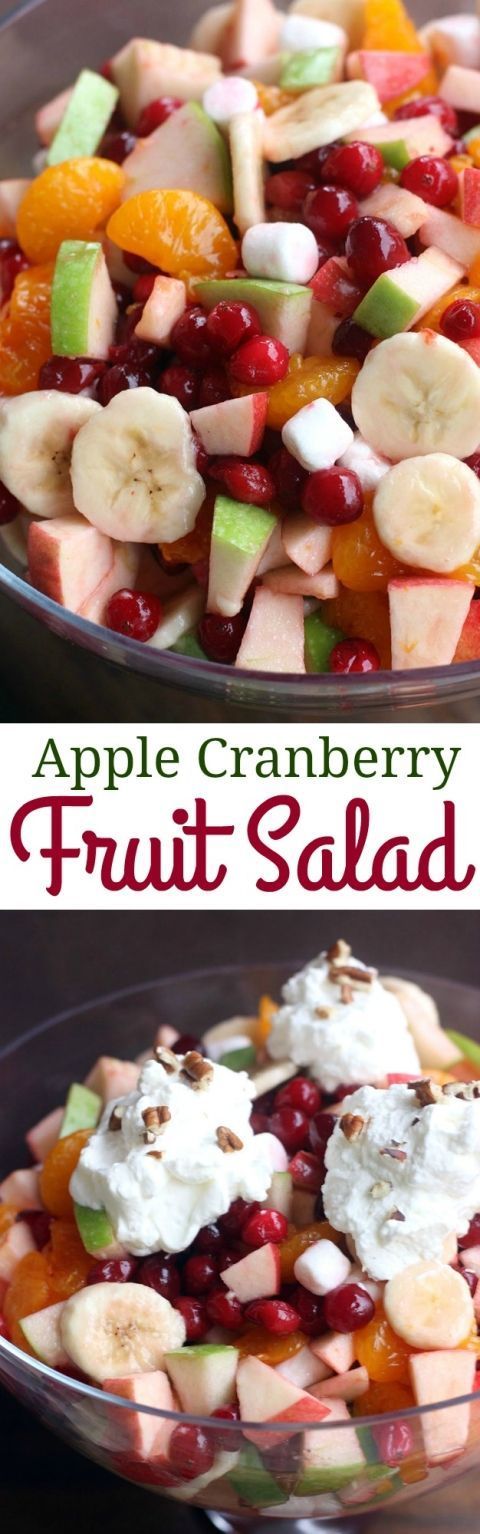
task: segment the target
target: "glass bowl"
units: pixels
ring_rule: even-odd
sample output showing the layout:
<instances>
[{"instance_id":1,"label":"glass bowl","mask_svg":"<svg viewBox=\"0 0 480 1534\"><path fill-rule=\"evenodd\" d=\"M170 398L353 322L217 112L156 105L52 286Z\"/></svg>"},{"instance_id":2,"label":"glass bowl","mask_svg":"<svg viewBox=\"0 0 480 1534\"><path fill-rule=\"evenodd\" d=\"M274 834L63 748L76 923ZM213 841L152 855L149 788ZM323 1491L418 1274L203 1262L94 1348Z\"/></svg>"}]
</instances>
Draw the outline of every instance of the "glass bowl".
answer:
<instances>
[{"instance_id":1,"label":"glass bowl","mask_svg":"<svg viewBox=\"0 0 480 1534\"><path fill-rule=\"evenodd\" d=\"M158 652L85 621L33 590L15 565L0 564L0 642L9 667L4 675L24 718L58 721L97 719L152 722L182 720L313 720L372 719L380 722L395 719L463 721L480 718L480 663L420 670L414 673L378 673L368 677L286 676L246 672L165 652ZM87 0L75 8L65 0L30 0L5 14L0 27L1 72L0 139L0 177L28 173L34 145L33 112L78 74L79 62L97 66L134 33L185 43L193 23L204 8L203 0L183 0L177 19L167 0L111 0L106 6ZM413 0L412 11L420 23L428 18L429 6L424 0ZM434 14L451 9L451 0L439 0Z\"/></svg>"},{"instance_id":2,"label":"glass bowl","mask_svg":"<svg viewBox=\"0 0 480 1534\"><path fill-rule=\"evenodd\" d=\"M464 1400L469 1425L463 1448L456 1442L459 1403L444 1403L423 1411L415 1409L354 1422L358 1440L357 1462L352 1461L353 1424L314 1425L310 1442L318 1463L306 1495L296 1496L300 1446L299 1425L292 1424L280 1435L264 1424L253 1426L255 1445L249 1446L234 1423L212 1429L212 1421L176 1415L172 1419L207 1427L215 1457L211 1477L168 1486L153 1443L156 1436L165 1434L173 1415L139 1407L54 1371L0 1339L0 1381L50 1428L74 1447L118 1475L190 1506L206 1509L218 1527L225 1530L241 1523L289 1519L305 1531L311 1520L348 1520L349 1534L358 1515L412 1499L452 1481L478 1464L480 1441L480 1393ZM2 1176L25 1159L23 1135L28 1126L63 1100L70 1081L83 1078L99 1052L131 1057L148 1047L160 1022L180 1022L181 1030L198 1035L227 1013L252 1014L263 992L275 995L296 964L292 961L248 968L239 966L195 972L99 998L86 1006L56 1016L0 1052L0 1086L2 1105L0 1128L0 1172ZM453 982L414 975L437 999L445 1023L480 1037L480 992ZM456 1451L436 1461L426 1457L424 1431L437 1422ZM408 1434L407 1456L392 1466L388 1446L404 1440Z\"/></svg>"}]
</instances>

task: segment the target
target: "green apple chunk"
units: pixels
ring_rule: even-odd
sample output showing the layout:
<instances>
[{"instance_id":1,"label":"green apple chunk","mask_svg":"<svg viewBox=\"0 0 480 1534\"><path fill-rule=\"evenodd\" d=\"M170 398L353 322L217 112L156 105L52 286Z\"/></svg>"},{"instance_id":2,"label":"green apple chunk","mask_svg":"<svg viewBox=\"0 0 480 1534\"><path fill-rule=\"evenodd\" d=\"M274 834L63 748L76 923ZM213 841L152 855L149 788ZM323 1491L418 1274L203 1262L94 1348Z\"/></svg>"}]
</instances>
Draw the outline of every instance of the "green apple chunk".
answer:
<instances>
[{"instance_id":1,"label":"green apple chunk","mask_svg":"<svg viewBox=\"0 0 480 1534\"><path fill-rule=\"evenodd\" d=\"M165 1354L165 1367L184 1411L195 1415L208 1416L220 1407L231 1403L234 1398L238 1353L236 1348L228 1345L204 1344L171 1351Z\"/></svg>"},{"instance_id":2,"label":"green apple chunk","mask_svg":"<svg viewBox=\"0 0 480 1534\"><path fill-rule=\"evenodd\" d=\"M413 322L419 306L415 299L403 291L399 282L395 280L395 273L391 272L380 275L355 310L353 317L356 323L373 336L384 339L407 329Z\"/></svg>"},{"instance_id":3,"label":"green apple chunk","mask_svg":"<svg viewBox=\"0 0 480 1534\"><path fill-rule=\"evenodd\" d=\"M94 156L118 101L119 92L116 87L100 75L88 69L84 69L80 73L59 127L48 150L47 164L51 166L73 158Z\"/></svg>"},{"instance_id":4,"label":"green apple chunk","mask_svg":"<svg viewBox=\"0 0 480 1534\"><path fill-rule=\"evenodd\" d=\"M175 644L170 647L173 652L198 659L206 660L207 657L202 647L194 630L192 630L187 633L179 637Z\"/></svg>"},{"instance_id":5,"label":"green apple chunk","mask_svg":"<svg viewBox=\"0 0 480 1534\"><path fill-rule=\"evenodd\" d=\"M117 304L101 244L93 241L66 240L62 244L57 255L52 288L51 313L52 351L53 355L105 359L113 342L117 317Z\"/></svg>"},{"instance_id":6,"label":"green apple chunk","mask_svg":"<svg viewBox=\"0 0 480 1534\"><path fill-rule=\"evenodd\" d=\"M140 140L124 162L123 168L126 178L123 200L145 191L153 189L182 188L194 191L209 200L223 213L232 213L232 179L229 153L226 142L216 125L197 102L188 102L174 113L146 139Z\"/></svg>"},{"instance_id":7,"label":"green apple chunk","mask_svg":"<svg viewBox=\"0 0 480 1534\"><path fill-rule=\"evenodd\" d=\"M280 1486L262 1460L255 1447L249 1444L241 1451L237 1464L229 1477L231 1483L241 1501L254 1508L268 1507L281 1504L287 1501L288 1493Z\"/></svg>"},{"instance_id":8,"label":"green apple chunk","mask_svg":"<svg viewBox=\"0 0 480 1534\"><path fill-rule=\"evenodd\" d=\"M251 304L258 312L263 332L282 342L292 352L305 352L313 296L311 288L286 282L243 277L235 279L223 279L201 280L194 285L199 300L209 311L220 301L238 301Z\"/></svg>"},{"instance_id":9,"label":"green apple chunk","mask_svg":"<svg viewBox=\"0 0 480 1534\"><path fill-rule=\"evenodd\" d=\"M61 1301L29 1316L20 1321L20 1327L27 1342L37 1357L50 1367L60 1369L68 1365L69 1360L62 1343L60 1331L60 1321L65 1302Z\"/></svg>"},{"instance_id":10,"label":"green apple chunk","mask_svg":"<svg viewBox=\"0 0 480 1534\"><path fill-rule=\"evenodd\" d=\"M276 516L260 507L234 501L228 497L218 496L215 501L210 558L207 610L228 617L235 616L241 609L245 595L255 574L276 524Z\"/></svg>"},{"instance_id":11,"label":"green apple chunk","mask_svg":"<svg viewBox=\"0 0 480 1534\"><path fill-rule=\"evenodd\" d=\"M224 1053L219 1063L223 1066L237 1072L242 1071L247 1071L256 1063L256 1051L254 1045L246 1046Z\"/></svg>"},{"instance_id":12,"label":"green apple chunk","mask_svg":"<svg viewBox=\"0 0 480 1534\"><path fill-rule=\"evenodd\" d=\"M448 1038L460 1053L461 1057L467 1059L476 1067L480 1070L480 1045L470 1038L456 1031L447 1029L446 1034Z\"/></svg>"},{"instance_id":13,"label":"green apple chunk","mask_svg":"<svg viewBox=\"0 0 480 1534\"><path fill-rule=\"evenodd\" d=\"M108 1216L104 1210L96 1210L74 1203L74 1209L75 1219L80 1236L86 1251L91 1255L99 1258L111 1253L118 1249L114 1231Z\"/></svg>"},{"instance_id":14,"label":"green apple chunk","mask_svg":"<svg viewBox=\"0 0 480 1534\"><path fill-rule=\"evenodd\" d=\"M64 1115L60 1130L59 1138L64 1138L83 1129L94 1128L98 1121L102 1107L102 1100L98 1095L82 1084L72 1083L67 1096Z\"/></svg>"},{"instance_id":15,"label":"green apple chunk","mask_svg":"<svg viewBox=\"0 0 480 1534\"><path fill-rule=\"evenodd\" d=\"M315 611L307 616L305 620L305 652L306 670L310 673L322 673L328 671L330 654L335 645L345 637L342 631L325 623L319 612Z\"/></svg>"},{"instance_id":16,"label":"green apple chunk","mask_svg":"<svg viewBox=\"0 0 480 1534\"><path fill-rule=\"evenodd\" d=\"M339 48L332 46L296 52L291 55L283 66L279 82L280 87L288 92L299 93L310 88L329 84L338 78L339 70Z\"/></svg>"}]
</instances>

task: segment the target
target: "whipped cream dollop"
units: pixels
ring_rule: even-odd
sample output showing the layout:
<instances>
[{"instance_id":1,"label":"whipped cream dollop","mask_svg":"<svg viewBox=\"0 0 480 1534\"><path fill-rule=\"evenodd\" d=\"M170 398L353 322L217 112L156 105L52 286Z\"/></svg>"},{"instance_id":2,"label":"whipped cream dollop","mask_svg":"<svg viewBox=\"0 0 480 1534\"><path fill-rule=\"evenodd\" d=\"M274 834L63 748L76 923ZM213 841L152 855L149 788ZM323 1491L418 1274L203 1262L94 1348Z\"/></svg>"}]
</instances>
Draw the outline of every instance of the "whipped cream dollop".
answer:
<instances>
[{"instance_id":1,"label":"whipped cream dollop","mask_svg":"<svg viewBox=\"0 0 480 1534\"><path fill-rule=\"evenodd\" d=\"M276 1059L290 1058L299 1066L309 1068L311 1074L325 1091L333 1094L340 1084L372 1083L385 1077L386 1073L414 1073L419 1070L419 1061L403 1010L396 996L384 990L375 972L353 957L347 944L339 942L327 953L322 953L288 981L282 991L284 1004L275 1015L268 1043L269 1054Z\"/></svg>"},{"instance_id":2,"label":"whipped cream dollop","mask_svg":"<svg viewBox=\"0 0 480 1534\"><path fill-rule=\"evenodd\" d=\"M444 1260L447 1237L464 1235L474 1214L480 1210L480 1099L474 1096L474 1088L455 1083L445 1091L426 1080L409 1085L395 1084L384 1090L365 1085L344 1100L344 1110L326 1147L327 1173L322 1190L325 1213L334 1228L354 1239L357 1257L372 1278L388 1280L410 1264L422 1259Z\"/></svg>"},{"instance_id":3,"label":"whipped cream dollop","mask_svg":"<svg viewBox=\"0 0 480 1534\"><path fill-rule=\"evenodd\" d=\"M272 1178L272 1137L267 1134L255 1136L249 1123L254 1089L245 1072L237 1073L194 1054L178 1057L164 1049L157 1051L161 1058L148 1060L141 1071L138 1089L107 1107L98 1128L84 1148L70 1184L73 1200L94 1209L105 1209L118 1239L133 1255L144 1256L160 1250L172 1253L186 1249L202 1227L224 1214L239 1195L249 1201L265 1199Z\"/></svg>"}]
</instances>

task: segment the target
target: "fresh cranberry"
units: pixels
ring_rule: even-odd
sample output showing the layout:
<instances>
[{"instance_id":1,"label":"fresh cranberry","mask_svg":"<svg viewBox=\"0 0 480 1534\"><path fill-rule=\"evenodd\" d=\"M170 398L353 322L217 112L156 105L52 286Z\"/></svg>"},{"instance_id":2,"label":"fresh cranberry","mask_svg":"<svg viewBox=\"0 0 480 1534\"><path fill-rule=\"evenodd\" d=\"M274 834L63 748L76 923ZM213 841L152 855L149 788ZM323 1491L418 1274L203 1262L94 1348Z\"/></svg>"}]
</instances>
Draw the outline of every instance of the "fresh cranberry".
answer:
<instances>
[{"instance_id":1,"label":"fresh cranberry","mask_svg":"<svg viewBox=\"0 0 480 1534\"><path fill-rule=\"evenodd\" d=\"M400 1463L403 1459L412 1454L414 1447L414 1440L411 1426L409 1422L404 1420L383 1423L373 1426L371 1430L381 1461L386 1464L393 1467Z\"/></svg>"},{"instance_id":2,"label":"fresh cranberry","mask_svg":"<svg viewBox=\"0 0 480 1534\"><path fill-rule=\"evenodd\" d=\"M168 1466L165 1460L157 1459L148 1461L144 1459L139 1460L125 1453L111 1454L111 1466L123 1477L137 1484L153 1486L168 1489L178 1487L180 1483L179 1477Z\"/></svg>"},{"instance_id":3,"label":"fresh cranberry","mask_svg":"<svg viewBox=\"0 0 480 1534\"><path fill-rule=\"evenodd\" d=\"M212 348L225 356L229 355L243 343L261 334L262 329L260 320L256 310L249 304L233 300L223 300L218 302L210 312L207 319L207 329Z\"/></svg>"},{"instance_id":4,"label":"fresh cranberry","mask_svg":"<svg viewBox=\"0 0 480 1534\"><path fill-rule=\"evenodd\" d=\"M141 111L137 126L138 137L146 138L160 126L175 112L185 104L178 99L167 95L152 101Z\"/></svg>"},{"instance_id":5,"label":"fresh cranberry","mask_svg":"<svg viewBox=\"0 0 480 1534\"><path fill-rule=\"evenodd\" d=\"M23 1222L27 1223L36 1246L38 1250L42 1250L47 1244L50 1238L51 1228L51 1216L45 1212L40 1210L24 1211L22 1210L18 1217Z\"/></svg>"},{"instance_id":6,"label":"fresh cranberry","mask_svg":"<svg viewBox=\"0 0 480 1534\"><path fill-rule=\"evenodd\" d=\"M307 194L303 206L303 218L308 227L312 230L316 238L340 241L344 238L352 221L358 219L359 213L358 203L352 193L346 189L332 185L324 184Z\"/></svg>"},{"instance_id":7,"label":"fresh cranberry","mask_svg":"<svg viewBox=\"0 0 480 1534\"><path fill-rule=\"evenodd\" d=\"M294 1186L312 1192L318 1192L322 1186L324 1175L323 1163L316 1158L311 1152L300 1149L290 1163L289 1170Z\"/></svg>"},{"instance_id":8,"label":"fresh cranberry","mask_svg":"<svg viewBox=\"0 0 480 1534\"><path fill-rule=\"evenodd\" d=\"M217 1283L218 1273L218 1265L212 1255L206 1253L192 1256L187 1260L183 1272L183 1282L187 1293L195 1296L207 1294Z\"/></svg>"},{"instance_id":9,"label":"fresh cranberry","mask_svg":"<svg viewBox=\"0 0 480 1534\"><path fill-rule=\"evenodd\" d=\"M187 1343L195 1343L202 1340L208 1329L208 1323L205 1305L202 1299L190 1296L186 1297L181 1296L173 1300L174 1308L179 1311L185 1322Z\"/></svg>"},{"instance_id":10,"label":"fresh cranberry","mask_svg":"<svg viewBox=\"0 0 480 1534\"><path fill-rule=\"evenodd\" d=\"M244 616L241 612L232 618L222 617L216 614L205 614L199 625L198 633L200 643L210 661L226 665L234 663L242 640L246 625Z\"/></svg>"},{"instance_id":11,"label":"fresh cranberry","mask_svg":"<svg viewBox=\"0 0 480 1534\"><path fill-rule=\"evenodd\" d=\"M468 1286L472 1297L475 1295L478 1283L478 1275L474 1272L465 1268L460 1268L460 1272Z\"/></svg>"},{"instance_id":12,"label":"fresh cranberry","mask_svg":"<svg viewBox=\"0 0 480 1534\"><path fill-rule=\"evenodd\" d=\"M177 399L186 411L193 410L198 402L199 379L197 374L191 369L179 363L173 363L161 373L157 386L161 392L171 395Z\"/></svg>"},{"instance_id":13,"label":"fresh cranberry","mask_svg":"<svg viewBox=\"0 0 480 1534\"><path fill-rule=\"evenodd\" d=\"M122 315L117 326L116 344L110 348L109 357L112 362L124 362L132 360L129 343L133 342L135 349L135 360L138 360L137 339L135 335L136 326L141 318L143 310L143 304L132 304L130 294L130 301L127 312Z\"/></svg>"},{"instance_id":14,"label":"fresh cranberry","mask_svg":"<svg viewBox=\"0 0 480 1534\"><path fill-rule=\"evenodd\" d=\"M176 1299L180 1292L180 1278L173 1260L169 1255L159 1252L143 1260L137 1274L137 1283L150 1287L163 1297L171 1302Z\"/></svg>"},{"instance_id":15,"label":"fresh cranberry","mask_svg":"<svg viewBox=\"0 0 480 1534\"><path fill-rule=\"evenodd\" d=\"M317 182L324 180L324 167L329 157L334 149L341 146L335 142L325 145L311 151L307 152L294 161L296 170L311 174Z\"/></svg>"},{"instance_id":16,"label":"fresh cranberry","mask_svg":"<svg viewBox=\"0 0 480 1534\"><path fill-rule=\"evenodd\" d=\"M336 1126L337 1121L334 1115L322 1110L310 1121L309 1128L309 1137L310 1145L315 1155L322 1159L328 1141Z\"/></svg>"},{"instance_id":17,"label":"fresh cranberry","mask_svg":"<svg viewBox=\"0 0 480 1534\"><path fill-rule=\"evenodd\" d=\"M298 1311L291 1305L283 1299L261 1299L250 1303L246 1308L245 1315L247 1319L260 1326L275 1335L286 1336L299 1329L301 1324Z\"/></svg>"},{"instance_id":18,"label":"fresh cranberry","mask_svg":"<svg viewBox=\"0 0 480 1534\"><path fill-rule=\"evenodd\" d=\"M199 437L193 431L193 444L195 455L196 467L199 474L205 479L208 470L209 462L209 457Z\"/></svg>"},{"instance_id":19,"label":"fresh cranberry","mask_svg":"<svg viewBox=\"0 0 480 1534\"><path fill-rule=\"evenodd\" d=\"M261 465L245 459L237 458L218 457L210 463L210 477L221 482L231 497L240 502L261 506L269 505L275 494L275 483L268 469Z\"/></svg>"},{"instance_id":20,"label":"fresh cranberry","mask_svg":"<svg viewBox=\"0 0 480 1534\"><path fill-rule=\"evenodd\" d=\"M229 399L231 395L230 385L224 368L220 366L212 366L201 371L199 384L198 403L199 407L211 406Z\"/></svg>"},{"instance_id":21,"label":"fresh cranberry","mask_svg":"<svg viewBox=\"0 0 480 1534\"><path fill-rule=\"evenodd\" d=\"M197 1039L194 1035L187 1033L182 1033L175 1041L172 1046L172 1052L182 1055L192 1051L192 1050L203 1055L205 1052L201 1040Z\"/></svg>"},{"instance_id":22,"label":"fresh cranberry","mask_svg":"<svg viewBox=\"0 0 480 1534\"><path fill-rule=\"evenodd\" d=\"M326 1217L322 1191L320 1190L316 1196L314 1210L314 1221L323 1221Z\"/></svg>"},{"instance_id":23,"label":"fresh cranberry","mask_svg":"<svg viewBox=\"0 0 480 1534\"><path fill-rule=\"evenodd\" d=\"M187 1424L181 1424L174 1428L169 1445L169 1461L174 1471L185 1481L193 1480L211 1469L214 1462L214 1448L206 1432L199 1427Z\"/></svg>"},{"instance_id":24,"label":"fresh cranberry","mask_svg":"<svg viewBox=\"0 0 480 1534\"><path fill-rule=\"evenodd\" d=\"M384 220L366 215L355 220L349 228L346 241L345 252L348 264L359 281L369 287L384 272L400 265L410 259L410 253L404 239L393 226Z\"/></svg>"},{"instance_id":25,"label":"fresh cranberry","mask_svg":"<svg viewBox=\"0 0 480 1534\"><path fill-rule=\"evenodd\" d=\"M41 366L39 377L39 390L56 390L73 394L79 394L85 389L93 387L97 380L105 374L106 368L105 362L93 360L86 358L70 358L59 356L53 356Z\"/></svg>"},{"instance_id":26,"label":"fresh cranberry","mask_svg":"<svg viewBox=\"0 0 480 1534\"><path fill-rule=\"evenodd\" d=\"M106 59L102 64L99 70L100 75L111 83L113 83L113 72L112 63L111 59Z\"/></svg>"},{"instance_id":27,"label":"fresh cranberry","mask_svg":"<svg viewBox=\"0 0 480 1534\"><path fill-rule=\"evenodd\" d=\"M323 173L326 181L340 184L360 199L369 196L381 182L384 171L384 163L379 150L373 145L361 142L334 146L326 157L323 167Z\"/></svg>"},{"instance_id":28,"label":"fresh cranberry","mask_svg":"<svg viewBox=\"0 0 480 1534\"><path fill-rule=\"evenodd\" d=\"M268 1132L269 1124L269 1118L267 1114L259 1113L253 1110L250 1119L250 1123L254 1134L260 1134Z\"/></svg>"},{"instance_id":29,"label":"fresh cranberry","mask_svg":"<svg viewBox=\"0 0 480 1534\"><path fill-rule=\"evenodd\" d=\"M137 275L154 271L158 274L158 269L147 260L140 256L130 252L123 251L123 260L128 269Z\"/></svg>"},{"instance_id":30,"label":"fresh cranberry","mask_svg":"<svg viewBox=\"0 0 480 1534\"><path fill-rule=\"evenodd\" d=\"M375 1304L369 1293L357 1283L348 1283L343 1286L329 1292L324 1299L324 1311L326 1324L329 1329L344 1333L348 1333L366 1325L373 1317L375 1313Z\"/></svg>"},{"instance_id":31,"label":"fresh cranberry","mask_svg":"<svg viewBox=\"0 0 480 1534\"><path fill-rule=\"evenodd\" d=\"M309 172L293 170L291 171L281 171L270 175L267 179L265 186L265 194L267 203L285 212L300 213L307 194L315 189L315 180Z\"/></svg>"},{"instance_id":32,"label":"fresh cranberry","mask_svg":"<svg viewBox=\"0 0 480 1534\"><path fill-rule=\"evenodd\" d=\"M331 344L333 355L352 357L363 363L372 343L372 336L351 318L346 316L339 324L334 333Z\"/></svg>"},{"instance_id":33,"label":"fresh cranberry","mask_svg":"<svg viewBox=\"0 0 480 1534\"><path fill-rule=\"evenodd\" d=\"M5 1340L9 1340L9 1333L6 1321L4 1317L0 1313L0 1338L3 1338Z\"/></svg>"},{"instance_id":34,"label":"fresh cranberry","mask_svg":"<svg viewBox=\"0 0 480 1534\"><path fill-rule=\"evenodd\" d=\"M298 1076L280 1088L275 1097L274 1103L275 1109L280 1108L285 1105L301 1109L310 1118L319 1111L321 1106L321 1095L320 1090L316 1083L306 1077Z\"/></svg>"},{"instance_id":35,"label":"fresh cranberry","mask_svg":"<svg viewBox=\"0 0 480 1534\"><path fill-rule=\"evenodd\" d=\"M195 1251L204 1254L218 1251L223 1245L223 1235L217 1223L212 1223L204 1227L199 1231L194 1243Z\"/></svg>"},{"instance_id":36,"label":"fresh cranberry","mask_svg":"<svg viewBox=\"0 0 480 1534\"><path fill-rule=\"evenodd\" d=\"M134 303L144 305L151 295L156 281L155 273L141 274L136 281L133 290Z\"/></svg>"},{"instance_id":37,"label":"fresh cranberry","mask_svg":"<svg viewBox=\"0 0 480 1534\"><path fill-rule=\"evenodd\" d=\"M162 605L158 597L153 594L122 588L111 597L106 610L106 626L116 632L142 642L148 641L153 635L158 627L162 617Z\"/></svg>"},{"instance_id":38,"label":"fresh cranberry","mask_svg":"<svg viewBox=\"0 0 480 1534\"><path fill-rule=\"evenodd\" d=\"M111 129L104 136L98 152L101 157L122 165L127 157L132 153L136 146L137 140L135 135L127 130L120 130Z\"/></svg>"},{"instance_id":39,"label":"fresh cranberry","mask_svg":"<svg viewBox=\"0 0 480 1534\"><path fill-rule=\"evenodd\" d=\"M242 1228L242 1239L248 1247L258 1248L269 1242L280 1242L286 1238L288 1231L288 1223L286 1217L280 1212L274 1209L261 1209L247 1219Z\"/></svg>"},{"instance_id":40,"label":"fresh cranberry","mask_svg":"<svg viewBox=\"0 0 480 1534\"><path fill-rule=\"evenodd\" d=\"M258 1203L250 1203L240 1197L233 1201L228 1211L218 1219L218 1223L223 1233L229 1237L234 1237L239 1236L246 1221L259 1207Z\"/></svg>"},{"instance_id":41,"label":"fresh cranberry","mask_svg":"<svg viewBox=\"0 0 480 1534\"><path fill-rule=\"evenodd\" d=\"M465 1234L458 1238L458 1246L463 1250L480 1244L480 1213L474 1215Z\"/></svg>"},{"instance_id":42,"label":"fresh cranberry","mask_svg":"<svg viewBox=\"0 0 480 1534\"><path fill-rule=\"evenodd\" d=\"M433 115L439 119L446 132L455 138L459 135L459 126L457 114L452 107L440 98L435 96L426 96L416 100L412 100L397 107L393 115L393 120L398 121L405 120L426 115Z\"/></svg>"},{"instance_id":43,"label":"fresh cranberry","mask_svg":"<svg viewBox=\"0 0 480 1534\"><path fill-rule=\"evenodd\" d=\"M150 374L140 366L131 365L126 363L118 363L108 369L101 378L99 389L99 396L101 404L105 406L117 395L130 389L149 386L151 382Z\"/></svg>"},{"instance_id":44,"label":"fresh cranberry","mask_svg":"<svg viewBox=\"0 0 480 1534\"><path fill-rule=\"evenodd\" d=\"M238 1423L240 1419L238 1407L230 1405L217 1408L212 1414L211 1419L216 1426L211 1438L216 1452L220 1451L230 1453L238 1451L242 1447L243 1437L241 1431L236 1432L234 1428L227 1428L222 1432L220 1425L217 1429L217 1423Z\"/></svg>"},{"instance_id":45,"label":"fresh cranberry","mask_svg":"<svg viewBox=\"0 0 480 1534\"><path fill-rule=\"evenodd\" d=\"M380 669L381 664L379 655L374 645L368 641L360 639L345 639L336 644L330 654L329 661L330 671L336 674L360 673L365 674Z\"/></svg>"},{"instance_id":46,"label":"fresh cranberry","mask_svg":"<svg viewBox=\"0 0 480 1534\"><path fill-rule=\"evenodd\" d=\"M423 155L409 162L401 172L400 185L405 189L418 196L431 205L442 208L451 204L458 191L458 177L454 169L447 161L437 157Z\"/></svg>"},{"instance_id":47,"label":"fresh cranberry","mask_svg":"<svg viewBox=\"0 0 480 1534\"><path fill-rule=\"evenodd\" d=\"M315 1295L299 1284L291 1296L291 1300L300 1317L300 1330L310 1336L317 1336L326 1330L324 1315L324 1305L323 1298Z\"/></svg>"},{"instance_id":48,"label":"fresh cranberry","mask_svg":"<svg viewBox=\"0 0 480 1534\"><path fill-rule=\"evenodd\" d=\"M441 330L449 339L460 344L480 336L480 304L460 299L450 304L444 311L441 317L440 324Z\"/></svg>"},{"instance_id":49,"label":"fresh cranberry","mask_svg":"<svg viewBox=\"0 0 480 1534\"><path fill-rule=\"evenodd\" d=\"M232 377L239 383L269 387L284 378L288 370L289 354L287 347L281 342L270 336L263 334L246 341L233 353L229 364Z\"/></svg>"},{"instance_id":50,"label":"fresh cranberry","mask_svg":"<svg viewBox=\"0 0 480 1534\"><path fill-rule=\"evenodd\" d=\"M360 1083L341 1083L335 1090L334 1098L336 1102L340 1102L346 1097L352 1095L355 1091L360 1090Z\"/></svg>"},{"instance_id":51,"label":"fresh cranberry","mask_svg":"<svg viewBox=\"0 0 480 1534\"><path fill-rule=\"evenodd\" d=\"M0 525L6 525L12 522L22 510L22 506L15 497L1 481L0 483Z\"/></svg>"},{"instance_id":52,"label":"fresh cranberry","mask_svg":"<svg viewBox=\"0 0 480 1534\"><path fill-rule=\"evenodd\" d=\"M4 303L10 298L17 276L23 271L28 270L29 262L15 241L7 239L0 239L0 303Z\"/></svg>"},{"instance_id":53,"label":"fresh cranberry","mask_svg":"<svg viewBox=\"0 0 480 1534\"><path fill-rule=\"evenodd\" d=\"M207 328L207 313L198 305L190 305L178 319L172 330L170 340L171 347L183 363L199 366L210 361L211 351Z\"/></svg>"},{"instance_id":54,"label":"fresh cranberry","mask_svg":"<svg viewBox=\"0 0 480 1534\"><path fill-rule=\"evenodd\" d=\"M231 1266L239 1261L246 1254L244 1245L239 1244L238 1246L222 1247L218 1253L218 1268L220 1275Z\"/></svg>"},{"instance_id":55,"label":"fresh cranberry","mask_svg":"<svg viewBox=\"0 0 480 1534\"><path fill-rule=\"evenodd\" d=\"M308 1137L309 1121L307 1117L303 1112L296 1108L285 1106L273 1112L270 1121L270 1130L281 1142L289 1153L293 1153L305 1145Z\"/></svg>"},{"instance_id":56,"label":"fresh cranberry","mask_svg":"<svg viewBox=\"0 0 480 1534\"><path fill-rule=\"evenodd\" d=\"M137 1259L129 1256L116 1259L112 1258L96 1262L88 1272L87 1285L94 1285L100 1283L120 1283L129 1282L133 1279L138 1267Z\"/></svg>"},{"instance_id":57,"label":"fresh cranberry","mask_svg":"<svg viewBox=\"0 0 480 1534\"><path fill-rule=\"evenodd\" d=\"M335 526L356 521L363 511L363 493L359 477L352 471L336 465L328 469L318 470L310 475L305 485L302 497L303 511L314 520L329 526Z\"/></svg>"},{"instance_id":58,"label":"fresh cranberry","mask_svg":"<svg viewBox=\"0 0 480 1534\"><path fill-rule=\"evenodd\" d=\"M275 453L270 460L269 467L275 482L276 495L282 507L287 510L298 510L301 502L301 494L307 478L307 473L283 445Z\"/></svg>"},{"instance_id":59,"label":"fresh cranberry","mask_svg":"<svg viewBox=\"0 0 480 1534\"><path fill-rule=\"evenodd\" d=\"M117 304L119 315L123 316L127 308L131 302L132 295L130 287L123 283L113 280L112 285Z\"/></svg>"},{"instance_id":60,"label":"fresh cranberry","mask_svg":"<svg viewBox=\"0 0 480 1534\"><path fill-rule=\"evenodd\" d=\"M217 1325L233 1331L239 1331L243 1324L244 1308L237 1296L228 1290L219 1288L209 1293L206 1302L207 1317L211 1325Z\"/></svg>"}]
</instances>

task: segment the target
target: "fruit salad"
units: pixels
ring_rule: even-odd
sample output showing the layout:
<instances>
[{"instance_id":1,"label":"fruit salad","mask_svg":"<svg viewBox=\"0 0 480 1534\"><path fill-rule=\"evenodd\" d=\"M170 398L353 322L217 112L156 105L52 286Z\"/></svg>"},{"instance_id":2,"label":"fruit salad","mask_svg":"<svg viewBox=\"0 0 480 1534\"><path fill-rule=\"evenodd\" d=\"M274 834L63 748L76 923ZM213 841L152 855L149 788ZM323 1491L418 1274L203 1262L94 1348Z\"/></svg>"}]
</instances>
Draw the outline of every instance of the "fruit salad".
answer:
<instances>
[{"instance_id":1,"label":"fruit salad","mask_svg":"<svg viewBox=\"0 0 480 1534\"><path fill-rule=\"evenodd\" d=\"M255 1014L213 1024L199 1040L162 1021L152 1046L135 1062L104 1057L26 1137L32 1165L10 1172L0 1186L0 1354L12 1343L28 1372L49 1365L51 1381L82 1382L86 1405L103 1402L111 1463L120 1474L178 1497L242 1512L279 1509L283 1516L342 1513L377 1496L382 1500L447 1470L473 1447L480 1312L480 1046L443 1028L432 997L404 978L381 977L339 941L287 981L279 1004L264 995ZM99 1450L102 1442L97 1405L90 1430Z\"/></svg>"},{"instance_id":2,"label":"fruit salad","mask_svg":"<svg viewBox=\"0 0 480 1534\"><path fill-rule=\"evenodd\" d=\"M480 18L459 14L417 30L400 0L294 0L286 17L268 0L236 0L205 12L186 47L135 37L96 71L89 68L35 115L39 145L32 177L0 181L0 518L3 543L34 588L79 616L148 646L246 670L287 673L400 671L480 660L480 379Z\"/></svg>"}]
</instances>

